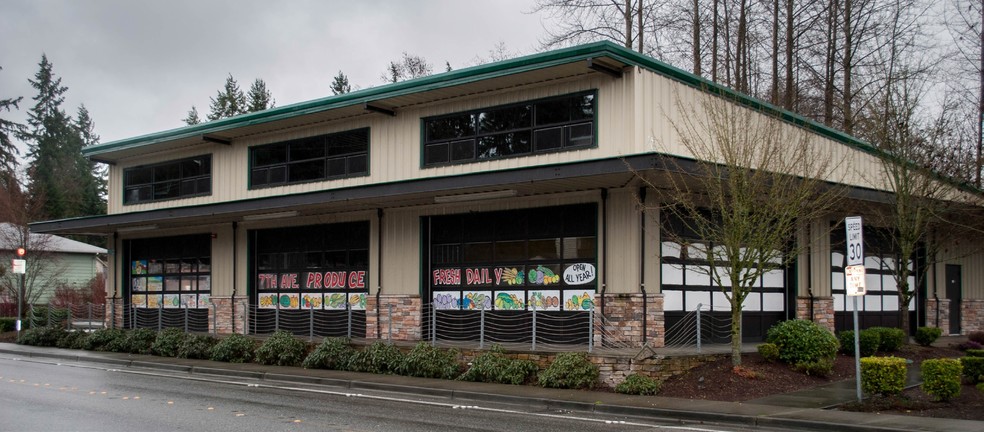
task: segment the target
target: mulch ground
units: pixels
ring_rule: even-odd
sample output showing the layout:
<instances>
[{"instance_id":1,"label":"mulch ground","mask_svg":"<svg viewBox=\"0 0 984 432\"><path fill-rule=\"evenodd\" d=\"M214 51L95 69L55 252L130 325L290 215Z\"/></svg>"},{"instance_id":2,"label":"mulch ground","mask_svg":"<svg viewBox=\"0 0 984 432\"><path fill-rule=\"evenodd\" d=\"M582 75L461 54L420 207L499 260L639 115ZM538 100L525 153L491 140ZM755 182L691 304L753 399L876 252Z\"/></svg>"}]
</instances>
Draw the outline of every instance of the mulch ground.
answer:
<instances>
[{"instance_id":1,"label":"mulch ground","mask_svg":"<svg viewBox=\"0 0 984 432\"><path fill-rule=\"evenodd\" d=\"M771 395L806 389L854 377L854 357L838 354L833 373L827 377L808 376L782 363L769 363L756 353L744 355L741 369L734 371L730 357L702 365L683 374L664 381L660 396L694 399L740 402ZM984 420L984 393L969 383L964 383L960 396L948 402L937 402L918 388L907 389L902 395L890 398L877 397L866 399L862 404L852 403L841 406L843 410L971 420ZM963 357L963 352L951 347L924 347L916 345L907 345L894 355L912 360L915 366L925 359L948 357Z\"/></svg>"}]
</instances>

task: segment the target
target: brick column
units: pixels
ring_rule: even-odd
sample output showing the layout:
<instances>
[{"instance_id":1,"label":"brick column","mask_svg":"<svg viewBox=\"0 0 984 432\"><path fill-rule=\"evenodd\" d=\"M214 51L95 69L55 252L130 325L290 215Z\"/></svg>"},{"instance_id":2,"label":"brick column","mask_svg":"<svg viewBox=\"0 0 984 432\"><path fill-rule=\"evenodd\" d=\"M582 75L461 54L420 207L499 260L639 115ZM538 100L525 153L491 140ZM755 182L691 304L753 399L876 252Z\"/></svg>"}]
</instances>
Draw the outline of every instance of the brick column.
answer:
<instances>
[{"instance_id":1,"label":"brick column","mask_svg":"<svg viewBox=\"0 0 984 432\"><path fill-rule=\"evenodd\" d=\"M123 328L125 323L124 319L125 313L125 305L124 299L120 298L115 299L113 298L107 298L105 306L106 307L106 311L104 319L104 325L108 328Z\"/></svg>"},{"instance_id":2,"label":"brick column","mask_svg":"<svg viewBox=\"0 0 984 432\"><path fill-rule=\"evenodd\" d=\"M650 294L645 297L646 309L645 330L643 327L643 303L644 299L642 294L606 294L605 299L605 317L602 316L600 296L595 297L599 300L595 304L595 330L603 330L606 344L627 345L633 347L641 347L643 343L643 332L645 331L646 339L654 346L663 346L665 337L664 330L663 299L662 294ZM600 344L602 340L601 332L596 332L595 343Z\"/></svg>"},{"instance_id":3,"label":"brick column","mask_svg":"<svg viewBox=\"0 0 984 432\"><path fill-rule=\"evenodd\" d=\"M208 327L210 332L215 332L221 334L228 334L233 332L232 323L233 312L232 301L231 297L216 297L211 297L212 306L208 308ZM237 317L236 327L241 331L242 326L241 317ZM241 309L241 305L237 305L237 311Z\"/></svg>"},{"instance_id":4,"label":"brick column","mask_svg":"<svg viewBox=\"0 0 984 432\"><path fill-rule=\"evenodd\" d=\"M372 339L377 337L377 328L379 329L380 337L385 340L417 341L421 340L422 331L421 320L421 300L419 296L413 295L391 295L381 294L379 304L379 316L377 322L376 303L376 296L367 296L366 317L366 337Z\"/></svg>"},{"instance_id":5,"label":"brick column","mask_svg":"<svg viewBox=\"0 0 984 432\"><path fill-rule=\"evenodd\" d=\"M939 322L938 326L941 330L943 335L947 335L950 334L949 322L949 310L950 300L946 299L938 299L930 298L926 300L926 320L927 326L933 327L937 326L937 309L939 312Z\"/></svg>"},{"instance_id":6,"label":"brick column","mask_svg":"<svg viewBox=\"0 0 984 432\"><path fill-rule=\"evenodd\" d=\"M796 317L798 319L810 320L833 332L835 331L835 325L833 301L833 297L824 297L814 296L812 304L814 314L810 317L811 297L798 297L796 303L797 304Z\"/></svg>"},{"instance_id":7,"label":"brick column","mask_svg":"<svg viewBox=\"0 0 984 432\"><path fill-rule=\"evenodd\" d=\"M976 331L984 331L984 300L968 300L966 299L961 301L961 329L963 334L967 334Z\"/></svg>"}]
</instances>

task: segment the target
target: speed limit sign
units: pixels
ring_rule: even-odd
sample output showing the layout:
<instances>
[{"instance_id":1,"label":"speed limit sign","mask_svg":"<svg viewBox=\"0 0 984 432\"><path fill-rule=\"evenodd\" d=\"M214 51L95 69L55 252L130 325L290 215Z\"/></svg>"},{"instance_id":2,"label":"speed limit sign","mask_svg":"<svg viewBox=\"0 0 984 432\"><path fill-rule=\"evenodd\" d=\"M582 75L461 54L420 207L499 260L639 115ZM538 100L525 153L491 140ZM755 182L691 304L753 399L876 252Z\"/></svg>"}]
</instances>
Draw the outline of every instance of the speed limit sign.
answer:
<instances>
[{"instance_id":1,"label":"speed limit sign","mask_svg":"<svg viewBox=\"0 0 984 432\"><path fill-rule=\"evenodd\" d=\"M864 265L863 237L862 226L862 219L859 215L854 217L848 217L845 219L847 246L846 250L847 254L847 266Z\"/></svg>"}]
</instances>

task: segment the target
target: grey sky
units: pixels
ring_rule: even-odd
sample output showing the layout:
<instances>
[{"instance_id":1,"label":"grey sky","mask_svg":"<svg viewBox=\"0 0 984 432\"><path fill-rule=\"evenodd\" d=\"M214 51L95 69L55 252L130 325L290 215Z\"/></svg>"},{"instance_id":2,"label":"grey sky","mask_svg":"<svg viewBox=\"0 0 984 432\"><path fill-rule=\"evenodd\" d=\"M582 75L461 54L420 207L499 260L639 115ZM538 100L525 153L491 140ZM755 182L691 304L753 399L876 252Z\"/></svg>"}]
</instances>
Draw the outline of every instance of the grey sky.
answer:
<instances>
[{"instance_id":1,"label":"grey sky","mask_svg":"<svg viewBox=\"0 0 984 432\"><path fill-rule=\"evenodd\" d=\"M448 61L454 69L473 65L478 56L486 56L501 41L511 53L533 53L544 30L539 16L529 14L531 0L438 0L414 1L352 0L346 1L194 0L142 1L118 0L4 0L0 8L0 98L24 96L20 111L0 115L23 123L34 92L27 80L35 75L42 53L46 53L62 83L69 88L64 107L74 117L80 102L87 106L96 124L96 132L106 142L178 127L193 104L204 118L210 100L231 72L245 92L255 78L263 78L280 106L330 95L329 84L340 69L349 77L351 84L363 88L382 84L380 77L389 61L400 58L403 51L426 58L439 73Z\"/></svg>"}]
</instances>

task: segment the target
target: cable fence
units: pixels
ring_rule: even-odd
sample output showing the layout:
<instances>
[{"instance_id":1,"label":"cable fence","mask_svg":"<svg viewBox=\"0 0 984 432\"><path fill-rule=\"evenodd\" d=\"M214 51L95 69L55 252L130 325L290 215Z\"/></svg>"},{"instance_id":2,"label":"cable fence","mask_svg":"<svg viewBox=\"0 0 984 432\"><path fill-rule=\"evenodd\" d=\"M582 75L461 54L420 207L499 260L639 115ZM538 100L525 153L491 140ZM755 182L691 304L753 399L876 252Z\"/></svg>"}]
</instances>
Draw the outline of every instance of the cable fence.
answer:
<instances>
[{"instance_id":1,"label":"cable fence","mask_svg":"<svg viewBox=\"0 0 984 432\"><path fill-rule=\"evenodd\" d=\"M244 308L246 315L245 323L248 332L252 334L268 334L278 331L287 331L297 336L307 336L309 340L325 337L365 338L367 314L366 310L359 310L350 308L330 310L309 308L305 309L267 308L250 305Z\"/></svg>"},{"instance_id":2,"label":"cable fence","mask_svg":"<svg viewBox=\"0 0 984 432\"><path fill-rule=\"evenodd\" d=\"M107 305L103 304L86 303L82 304L58 305L52 304L38 306L32 305L28 307L26 318L26 328L32 328L46 326L53 326L62 327L69 330L92 330L105 328Z\"/></svg>"},{"instance_id":3,"label":"cable fence","mask_svg":"<svg viewBox=\"0 0 984 432\"><path fill-rule=\"evenodd\" d=\"M698 304L694 310L690 311L668 328L665 333L664 348L660 351L665 355L687 351L690 351L692 346L696 346L697 353L701 353L702 346L709 343L718 344L730 342L732 320L730 314L730 308L712 310L709 305ZM727 311L727 314L719 313Z\"/></svg>"}]
</instances>

